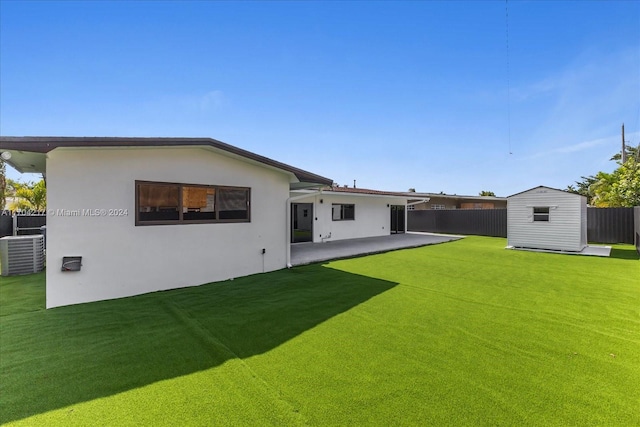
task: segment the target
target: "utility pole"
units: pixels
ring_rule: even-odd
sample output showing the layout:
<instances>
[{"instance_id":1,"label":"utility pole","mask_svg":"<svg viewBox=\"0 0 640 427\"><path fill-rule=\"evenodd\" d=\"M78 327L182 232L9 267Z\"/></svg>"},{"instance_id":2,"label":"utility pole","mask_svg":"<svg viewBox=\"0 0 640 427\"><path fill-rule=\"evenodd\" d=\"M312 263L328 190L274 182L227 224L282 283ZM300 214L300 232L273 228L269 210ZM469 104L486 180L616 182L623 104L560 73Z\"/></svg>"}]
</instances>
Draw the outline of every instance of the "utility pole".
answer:
<instances>
[{"instance_id":1,"label":"utility pole","mask_svg":"<svg viewBox=\"0 0 640 427\"><path fill-rule=\"evenodd\" d=\"M626 163L626 152L625 139L624 122L622 125L622 151L621 156L622 164Z\"/></svg>"}]
</instances>

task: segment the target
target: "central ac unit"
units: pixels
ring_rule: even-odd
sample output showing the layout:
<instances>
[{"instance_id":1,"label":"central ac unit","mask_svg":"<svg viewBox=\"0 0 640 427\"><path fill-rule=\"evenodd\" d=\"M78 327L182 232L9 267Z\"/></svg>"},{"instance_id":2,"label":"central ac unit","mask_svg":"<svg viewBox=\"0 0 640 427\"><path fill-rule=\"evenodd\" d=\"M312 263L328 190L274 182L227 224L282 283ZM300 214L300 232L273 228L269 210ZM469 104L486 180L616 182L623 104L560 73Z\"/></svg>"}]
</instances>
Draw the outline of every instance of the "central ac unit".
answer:
<instances>
[{"instance_id":1,"label":"central ac unit","mask_svg":"<svg viewBox=\"0 0 640 427\"><path fill-rule=\"evenodd\" d=\"M35 273L43 270L45 261L44 250L44 237L41 235L27 235L23 236L9 236L0 238L0 252L1 276L8 276Z\"/></svg>"}]
</instances>

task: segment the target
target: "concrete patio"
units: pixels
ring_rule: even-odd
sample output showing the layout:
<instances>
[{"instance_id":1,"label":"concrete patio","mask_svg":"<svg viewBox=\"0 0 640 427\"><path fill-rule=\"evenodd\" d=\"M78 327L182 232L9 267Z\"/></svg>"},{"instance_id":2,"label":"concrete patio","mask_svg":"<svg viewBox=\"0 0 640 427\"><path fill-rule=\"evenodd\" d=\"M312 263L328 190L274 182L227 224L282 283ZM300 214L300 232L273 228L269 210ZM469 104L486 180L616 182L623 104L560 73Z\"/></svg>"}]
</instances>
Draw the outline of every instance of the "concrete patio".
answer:
<instances>
[{"instance_id":1,"label":"concrete patio","mask_svg":"<svg viewBox=\"0 0 640 427\"><path fill-rule=\"evenodd\" d=\"M447 242L460 239L464 236L446 235L427 233L412 233L397 234L386 236L330 241L322 243L301 243L291 244L291 262L294 266L329 260L359 256L390 251L400 249L417 247Z\"/></svg>"}]
</instances>

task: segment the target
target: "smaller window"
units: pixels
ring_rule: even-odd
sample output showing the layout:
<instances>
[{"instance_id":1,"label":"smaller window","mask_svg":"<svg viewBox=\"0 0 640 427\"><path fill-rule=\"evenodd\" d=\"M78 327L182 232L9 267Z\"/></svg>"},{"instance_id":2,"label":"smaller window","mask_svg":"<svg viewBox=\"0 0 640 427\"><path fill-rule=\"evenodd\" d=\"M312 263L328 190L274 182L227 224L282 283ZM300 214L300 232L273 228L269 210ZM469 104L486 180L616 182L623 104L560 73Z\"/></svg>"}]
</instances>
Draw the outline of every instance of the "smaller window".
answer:
<instances>
[{"instance_id":1,"label":"smaller window","mask_svg":"<svg viewBox=\"0 0 640 427\"><path fill-rule=\"evenodd\" d=\"M446 208L444 204L432 204L431 207L431 209L438 210L444 210Z\"/></svg>"},{"instance_id":2,"label":"smaller window","mask_svg":"<svg viewBox=\"0 0 640 427\"><path fill-rule=\"evenodd\" d=\"M534 207L533 210L533 221L536 222L548 222L549 220L549 207Z\"/></svg>"},{"instance_id":3,"label":"smaller window","mask_svg":"<svg viewBox=\"0 0 640 427\"><path fill-rule=\"evenodd\" d=\"M355 204L332 204L332 217L333 221L348 220L355 220Z\"/></svg>"},{"instance_id":4,"label":"smaller window","mask_svg":"<svg viewBox=\"0 0 640 427\"><path fill-rule=\"evenodd\" d=\"M407 205L407 210L410 211L415 210L415 205Z\"/></svg>"}]
</instances>

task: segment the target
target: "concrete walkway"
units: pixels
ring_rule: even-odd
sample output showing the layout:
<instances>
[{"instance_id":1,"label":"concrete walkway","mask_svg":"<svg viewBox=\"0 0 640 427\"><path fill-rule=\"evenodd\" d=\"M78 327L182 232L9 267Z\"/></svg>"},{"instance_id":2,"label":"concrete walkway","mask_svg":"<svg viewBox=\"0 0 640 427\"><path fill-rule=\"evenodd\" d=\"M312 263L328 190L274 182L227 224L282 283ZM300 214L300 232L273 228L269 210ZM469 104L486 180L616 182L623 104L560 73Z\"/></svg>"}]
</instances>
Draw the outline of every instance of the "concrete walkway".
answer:
<instances>
[{"instance_id":1,"label":"concrete walkway","mask_svg":"<svg viewBox=\"0 0 640 427\"><path fill-rule=\"evenodd\" d=\"M398 249L417 247L457 240L464 236L443 235L430 233L406 233L386 236L330 241L323 243L299 243L291 244L291 265L302 265L317 262L390 251Z\"/></svg>"}]
</instances>

